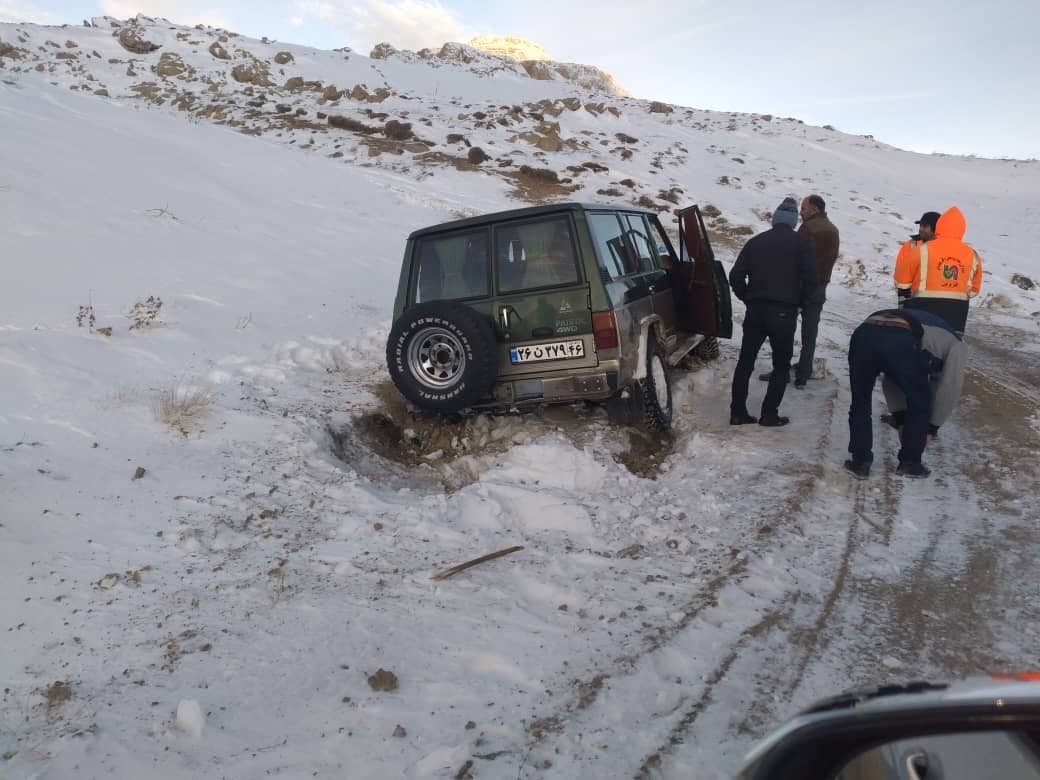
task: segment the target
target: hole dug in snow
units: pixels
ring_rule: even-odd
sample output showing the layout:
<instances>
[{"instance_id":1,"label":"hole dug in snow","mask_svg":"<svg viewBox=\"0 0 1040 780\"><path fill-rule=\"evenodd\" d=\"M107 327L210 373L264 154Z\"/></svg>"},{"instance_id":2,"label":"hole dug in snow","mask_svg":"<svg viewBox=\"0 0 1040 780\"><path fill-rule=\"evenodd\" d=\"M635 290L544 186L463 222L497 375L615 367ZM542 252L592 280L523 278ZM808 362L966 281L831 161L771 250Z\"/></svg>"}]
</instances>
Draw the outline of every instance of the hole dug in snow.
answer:
<instances>
[{"instance_id":1,"label":"hole dug in snow","mask_svg":"<svg viewBox=\"0 0 1040 780\"><path fill-rule=\"evenodd\" d=\"M396 487L442 486L450 493L476 481L513 447L526 445L549 433L563 434L576 448L590 447L608 455L639 477L654 479L660 472L660 465L674 449L674 436L651 434L634 427L610 424L604 407L579 405L534 408L521 414L483 414L444 416L426 413L410 408L388 381L373 389L380 404L372 411L330 424L327 428L334 455L362 476L378 483Z\"/></svg>"},{"instance_id":2,"label":"hole dug in snow","mask_svg":"<svg viewBox=\"0 0 1040 780\"><path fill-rule=\"evenodd\" d=\"M440 488L452 492L473 482L514 444L526 444L534 438L520 418L495 418L483 415L458 419L420 415L401 417L378 409L327 427L335 456L361 475L375 482L393 487Z\"/></svg>"}]
</instances>

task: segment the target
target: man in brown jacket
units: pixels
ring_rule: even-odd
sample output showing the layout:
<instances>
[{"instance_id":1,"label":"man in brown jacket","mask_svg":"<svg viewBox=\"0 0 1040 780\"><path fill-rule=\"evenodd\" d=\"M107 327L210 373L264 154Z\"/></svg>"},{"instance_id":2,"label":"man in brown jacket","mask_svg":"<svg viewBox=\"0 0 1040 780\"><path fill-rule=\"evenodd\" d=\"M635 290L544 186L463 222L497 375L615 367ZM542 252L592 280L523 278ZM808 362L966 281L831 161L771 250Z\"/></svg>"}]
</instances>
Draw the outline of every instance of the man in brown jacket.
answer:
<instances>
[{"instance_id":1,"label":"man in brown jacket","mask_svg":"<svg viewBox=\"0 0 1040 780\"><path fill-rule=\"evenodd\" d=\"M803 199L800 208L801 224L798 233L807 237L813 246L819 278L819 285L815 296L802 308L801 350L796 370L795 387L804 387L812 374L818 329L822 308L826 299L826 292L839 251L839 231L826 216L826 204L822 197L815 194Z\"/></svg>"},{"instance_id":2,"label":"man in brown jacket","mask_svg":"<svg viewBox=\"0 0 1040 780\"><path fill-rule=\"evenodd\" d=\"M794 383L796 388L804 388L812 374L819 323L823 306L826 299L826 291L839 251L839 231L826 216L826 204L821 196L814 194L805 198L801 203L799 211L802 221L797 233L809 239L812 245L818 274L819 285L814 294L801 308L801 349L798 361L794 367L795 375ZM768 381L770 373L759 375L763 381Z\"/></svg>"}]
</instances>

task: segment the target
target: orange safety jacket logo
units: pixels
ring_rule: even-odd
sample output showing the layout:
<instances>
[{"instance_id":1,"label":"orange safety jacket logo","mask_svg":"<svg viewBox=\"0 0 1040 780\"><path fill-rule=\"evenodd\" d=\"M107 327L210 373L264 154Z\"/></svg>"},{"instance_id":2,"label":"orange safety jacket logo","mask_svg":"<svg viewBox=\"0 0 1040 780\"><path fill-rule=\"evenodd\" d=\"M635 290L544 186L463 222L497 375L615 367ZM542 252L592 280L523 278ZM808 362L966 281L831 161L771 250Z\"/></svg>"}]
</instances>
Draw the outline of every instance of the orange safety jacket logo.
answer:
<instances>
[{"instance_id":1,"label":"orange safety jacket logo","mask_svg":"<svg viewBox=\"0 0 1040 780\"><path fill-rule=\"evenodd\" d=\"M922 273L915 281L916 295L922 297L933 297L970 298L973 293L971 289L972 281L978 262L977 254L972 250L971 267L969 272L968 259L954 255L944 255L934 259L929 257L929 250L932 242L927 242L922 244L919 250L919 260Z\"/></svg>"},{"instance_id":2,"label":"orange safety jacket logo","mask_svg":"<svg viewBox=\"0 0 1040 780\"><path fill-rule=\"evenodd\" d=\"M953 283L943 283L942 286L947 287L955 287L959 279L961 271L960 265L955 258L943 258L939 263L939 268L942 274L942 278L948 282Z\"/></svg>"}]
</instances>

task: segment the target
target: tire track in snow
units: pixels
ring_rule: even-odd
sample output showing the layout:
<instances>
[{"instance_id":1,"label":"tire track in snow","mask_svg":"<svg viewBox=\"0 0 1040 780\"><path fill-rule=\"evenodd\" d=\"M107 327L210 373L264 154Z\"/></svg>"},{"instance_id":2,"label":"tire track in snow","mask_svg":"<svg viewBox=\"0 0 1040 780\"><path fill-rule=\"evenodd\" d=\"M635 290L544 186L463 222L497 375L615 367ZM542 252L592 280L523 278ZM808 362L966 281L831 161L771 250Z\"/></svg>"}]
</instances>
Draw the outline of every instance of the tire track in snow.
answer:
<instances>
[{"instance_id":1,"label":"tire track in snow","mask_svg":"<svg viewBox=\"0 0 1040 780\"><path fill-rule=\"evenodd\" d=\"M1014 568L999 564L1003 557L1031 558L1019 543L1008 545L1000 511L985 511L987 501L1019 501L1002 486L989 485L972 448L961 440L967 437L999 440L972 427L974 414L968 416L967 425L954 427L937 442L938 450L932 458L938 491L929 488L929 482L908 483L893 475L891 462L886 465L876 500L857 482L853 513L866 522L862 536L850 525L849 557L842 582L837 583L820 619L812 651L805 653L788 690L788 699L805 701L820 695L819 677L844 677L846 686L879 683L896 678L954 676L999 667L1005 638L988 624L1010 603L1015 612L1014 583L995 574ZM1022 402L1018 392L997 400L1008 388L999 378L980 387L986 376L976 369L970 373L965 395L992 394L991 413ZM1015 461L1016 445L1004 439L1000 448L1001 462ZM899 573L894 580L877 576L878 563ZM881 516L880 524L867 520L871 511ZM1033 543L1032 561L1036 559L1036 534L1026 540ZM737 726L753 733L748 727L751 717ZM1029 647L1028 637L1023 637L1018 647Z\"/></svg>"},{"instance_id":2,"label":"tire track in snow","mask_svg":"<svg viewBox=\"0 0 1040 780\"><path fill-rule=\"evenodd\" d=\"M734 560L725 572L715 577L681 608L681 617L673 623L653 627L645 633L642 650L613 659L609 666L571 683L574 691L568 702L545 715L535 718L528 730L532 736L524 750L509 751L528 754L548 749L550 743L556 743L556 753L562 753L559 743L573 739L579 746L583 736L611 732L610 702L604 703L604 692L629 702L641 697L627 694L629 688L639 691L645 671L667 654L689 652L690 658L717 639L718 627L696 623L730 587L753 603L760 598L742 589L756 573L747 563L748 557L762 558L783 540L799 544L805 540L799 522L806 514L827 474L822 462L795 481L792 492L780 506L764 519L775 530L766 537L758 536L748 546L749 555ZM653 723L660 747L646 753L634 773L642 777L683 739L700 714L713 700L713 693L746 648L782 624L799 600L799 592L788 592L770 599L770 605L754 604L754 608L767 610L758 620L733 634L719 661L701 674L702 682L695 693L684 696L665 714L627 712L626 723L638 722L645 728ZM825 427L813 449L830 457L832 427ZM835 418L838 396L836 384L827 398L823 419Z\"/></svg>"},{"instance_id":3,"label":"tire track in snow","mask_svg":"<svg viewBox=\"0 0 1040 780\"><path fill-rule=\"evenodd\" d=\"M847 524L834 583L823 598L820 609L799 620L799 607L811 604L802 590L794 590L783 606L770 611L759 623L744 632L710 679L703 696L686 711L658 749L646 756L634 776L638 780L648 780L660 774L664 758L686 743L699 718L715 702L714 692L726 679L731 670L752 659L753 669L749 675L735 674L738 679L754 678L757 689L774 692L784 690L787 698L796 689L820 642L823 630L839 602L848 582L851 560L857 547L857 532L866 517L866 507L869 490L865 483L851 480L846 495L852 500L853 510ZM733 728L737 733L752 735L774 720L773 709L758 702L754 712L735 724ZM833 435L841 432L840 417L837 413L839 393L832 394L829 415L831 425L818 450L823 457L833 460L830 443ZM762 668L754 662L769 654L769 646L776 636L784 637L784 646L794 649L795 659L772 656L773 666ZM809 516L813 500L824 504L828 497L813 495L801 507L801 513ZM823 462L818 465L814 487L825 482L826 471Z\"/></svg>"},{"instance_id":4,"label":"tire track in snow","mask_svg":"<svg viewBox=\"0 0 1040 780\"><path fill-rule=\"evenodd\" d=\"M667 740L658 750L646 756L634 774L634 780L652 780L662 761L662 756L681 744L701 713L712 703L714 690L723 681L744 648L758 637L782 624L783 619L788 616L799 600L799 594L795 592L791 602L784 606L771 610L756 624L743 632L730 651L705 682L703 692L672 728Z\"/></svg>"}]
</instances>

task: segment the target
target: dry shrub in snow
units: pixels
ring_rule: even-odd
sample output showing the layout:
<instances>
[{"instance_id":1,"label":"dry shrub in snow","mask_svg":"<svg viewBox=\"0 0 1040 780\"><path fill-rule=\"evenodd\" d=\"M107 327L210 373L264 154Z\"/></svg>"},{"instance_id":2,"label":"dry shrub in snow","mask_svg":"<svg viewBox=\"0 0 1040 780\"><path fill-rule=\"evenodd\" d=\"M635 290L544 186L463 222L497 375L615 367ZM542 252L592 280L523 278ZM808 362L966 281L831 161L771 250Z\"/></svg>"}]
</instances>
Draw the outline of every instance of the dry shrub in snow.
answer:
<instances>
[{"instance_id":1,"label":"dry shrub in snow","mask_svg":"<svg viewBox=\"0 0 1040 780\"><path fill-rule=\"evenodd\" d=\"M156 419L187 435L194 423L207 414L212 405L213 397L212 391L208 387L177 382L171 388L161 391L155 409Z\"/></svg>"},{"instance_id":2,"label":"dry shrub in snow","mask_svg":"<svg viewBox=\"0 0 1040 780\"><path fill-rule=\"evenodd\" d=\"M383 130L384 135L388 138L395 140L407 140L414 137L411 123L396 121L398 120L390 120L385 123Z\"/></svg>"},{"instance_id":3,"label":"dry shrub in snow","mask_svg":"<svg viewBox=\"0 0 1040 780\"><path fill-rule=\"evenodd\" d=\"M151 326L157 322L157 318L162 306L162 300L154 296L149 296L144 302L140 301L136 302L127 316L131 321L130 330L137 329Z\"/></svg>"},{"instance_id":4,"label":"dry shrub in snow","mask_svg":"<svg viewBox=\"0 0 1040 780\"><path fill-rule=\"evenodd\" d=\"M352 118L338 115L329 115L327 120L329 125L338 129L342 129L347 130L361 134L370 135L379 132L378 128L372 127Z\"/></svg>"},{"instance_id":5,"label":"dry shrub in snow","mask_svg":"<svg viewBox=\"0 0 1040 780\"><path fill-rule=\"evenodd\" d=\"M96 321L94 310L92 304L85 305L79 305L79 311L76 317L77 325L82 328L86 324L89 328L91 332L93 332Z\"/></svg>"},{"instance_id":6,"label":"dry shrub in snow","mask_svg":"<svg viewBox=\"0 0 1040 780\"><path fill-rule=\"evenodd\" d=\"M1030 278L1020 274L1014 273L1011 278L1011 283L1026 291L1032 290L1036 288L1037 284Z\"/></svg>"},{"instance_id":7,"label":"dry shrub in snow","mask_svg":"<svg viewBox=\"0 0 1040 780\"><path fill-rule=\"evenodd\" d=\"M559 179L558 174L554 171L550 169L540 168L533 168L524 164L520 169L520 173L532 179L549 183L558 183Z\"/></svg>"}]
</instances>

